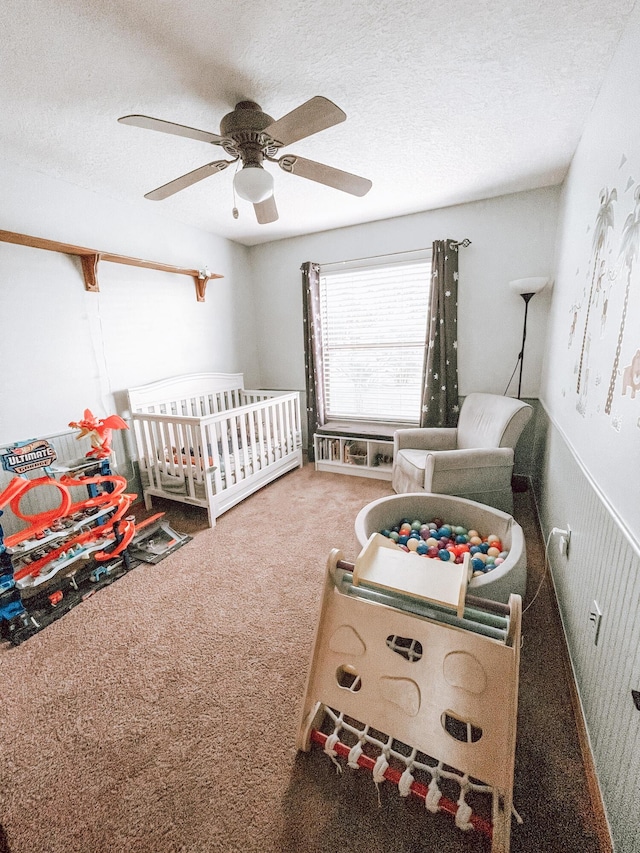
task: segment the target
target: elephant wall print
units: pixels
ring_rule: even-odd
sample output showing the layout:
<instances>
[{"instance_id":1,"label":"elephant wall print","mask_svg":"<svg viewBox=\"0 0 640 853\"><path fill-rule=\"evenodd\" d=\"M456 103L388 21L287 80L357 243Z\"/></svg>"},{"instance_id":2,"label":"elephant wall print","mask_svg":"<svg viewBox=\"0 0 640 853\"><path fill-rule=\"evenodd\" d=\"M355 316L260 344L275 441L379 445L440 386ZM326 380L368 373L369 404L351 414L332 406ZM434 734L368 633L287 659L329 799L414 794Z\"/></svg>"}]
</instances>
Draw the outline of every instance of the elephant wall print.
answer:
<instances>
[{"instance_id":1,"label":"elephant wall print","mask_svg":"<svg viewBox=\"0 0 640 853\"><path fill-rule=\"evenodd\" d=\"M622 377L622 394L626 396L627 390L630 390L631 399L635 399L635 395L640 389L640 349L638 349L635 354L630 364L624 369Z\"/></svg>"}]
</instances>

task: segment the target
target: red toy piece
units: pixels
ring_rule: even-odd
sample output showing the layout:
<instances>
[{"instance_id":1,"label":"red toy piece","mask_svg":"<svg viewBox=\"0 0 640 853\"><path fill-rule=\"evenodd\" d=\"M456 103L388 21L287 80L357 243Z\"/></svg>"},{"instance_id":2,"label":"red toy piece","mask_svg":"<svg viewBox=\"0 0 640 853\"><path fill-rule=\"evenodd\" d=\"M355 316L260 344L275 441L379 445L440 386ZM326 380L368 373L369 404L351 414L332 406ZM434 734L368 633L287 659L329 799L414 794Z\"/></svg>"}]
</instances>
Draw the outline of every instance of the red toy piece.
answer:
<instances>
[{"instance_id":1,"label":"red toy piece","mask_svg":"<svg viewBox=\"0 0 640 853\"><path fill-rule=\"evenodd\" d=\"M111 415L103 420L96 418L89 409L85 409L83 419L78 422L70 422L68 426L81 430L77 438L79 440L88 435L90 439L92 448L85 456L94 458L107 458L111 452L112 430L129 429L126 423L119 415Z\"/></svg>"}]
</instances>

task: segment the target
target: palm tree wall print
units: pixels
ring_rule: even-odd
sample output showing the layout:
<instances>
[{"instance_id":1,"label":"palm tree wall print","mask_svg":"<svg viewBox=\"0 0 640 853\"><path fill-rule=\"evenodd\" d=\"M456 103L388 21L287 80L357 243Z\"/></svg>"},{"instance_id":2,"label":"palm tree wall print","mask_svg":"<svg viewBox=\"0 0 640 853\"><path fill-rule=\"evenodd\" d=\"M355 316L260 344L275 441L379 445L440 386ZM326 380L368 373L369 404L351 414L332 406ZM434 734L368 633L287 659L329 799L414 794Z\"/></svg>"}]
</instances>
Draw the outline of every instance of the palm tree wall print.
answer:
<instances>
[{"instance_id":1,"label":"palm tree wall print","mask_svg":"<svg viewBox=\"0 0 640 853\"><path fill-rule=\"evenodd\" d=\"M605 408L605 414L610 415L620 362L620 358L624 335L631 287L633 267L640 247L640 186L637 186L634 195L635 206L633 211L628 215L624 225L621 242L620 255L626 274L626 285L620 326Z\"/></svg>"},{"instance_id":2,"label":"palm tree wall print","mask_svg":"<svg viewBox=\"0 0 640 853\"><path fill-rule=\"evenodd\" d=\"M583 377L584 358L585 354L591 308L594 294L594 285L601 280L601 259L609 230L614 228L614 204L617 200L617 192L615 188L610 191L606 187L601 190L600 197L600 206L596 218L592 247L593 253L591 279L580 356L576 389L577 394L581 394L581 385ZM583 397L585 392L583 388Z\"/></svg>"}]
</instances>

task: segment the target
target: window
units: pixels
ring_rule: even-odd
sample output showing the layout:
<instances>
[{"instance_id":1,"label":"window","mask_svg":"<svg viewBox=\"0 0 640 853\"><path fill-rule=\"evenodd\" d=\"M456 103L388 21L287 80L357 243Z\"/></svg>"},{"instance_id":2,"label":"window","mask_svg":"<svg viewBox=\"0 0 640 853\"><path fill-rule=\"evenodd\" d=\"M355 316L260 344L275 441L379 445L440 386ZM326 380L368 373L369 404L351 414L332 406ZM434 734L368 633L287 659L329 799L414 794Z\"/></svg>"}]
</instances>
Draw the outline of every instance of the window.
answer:
<instances>
[{"instance_id":1,"label":"window","mask_svg":"<svg viewBox=\"0 0 640 853\"><path fill-rule=\"evenodd\" d=\"M322 318L324 385L327 419L339 420L393 421L414 424L419 422L422 391L422 378L429 298L430 250L405 256L370 259L360 264L344 264L322 265L320 272L320 307Z\"/></svg>"}]
</instances>

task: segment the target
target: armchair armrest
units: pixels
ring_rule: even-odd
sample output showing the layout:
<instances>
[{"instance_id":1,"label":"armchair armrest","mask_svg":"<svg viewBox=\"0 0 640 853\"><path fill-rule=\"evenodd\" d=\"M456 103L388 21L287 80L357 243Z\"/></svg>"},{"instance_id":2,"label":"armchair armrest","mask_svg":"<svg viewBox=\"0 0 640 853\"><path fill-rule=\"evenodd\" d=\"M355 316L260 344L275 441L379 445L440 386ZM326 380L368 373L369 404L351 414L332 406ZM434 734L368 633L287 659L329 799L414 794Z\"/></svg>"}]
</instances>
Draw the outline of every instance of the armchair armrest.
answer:
<instances>
[{"instance_id":1,"label":"armchair armrest","mask_svg":"<svg viewBox=\"0 0 640 853\"><path fill-rule=\"evenodd\" d=\"M429 455L433 461L433 467L442 470L449 470L475 468L501 467L513 464L514 452L512 448L473 448L471 449L441 450L432 450Z\"/></svg>"},{"instance_id":2,"label":"armchair armrest","mask_svg":"<svg viewBox=\"0 0 640 853\"><path fill-rule=\"evenodd\" d=\"M394 455L400 450L406 448L421 450L455 450L457 442L457 428L409 428L394 431Z\"/></svg>"}]
</instances>

